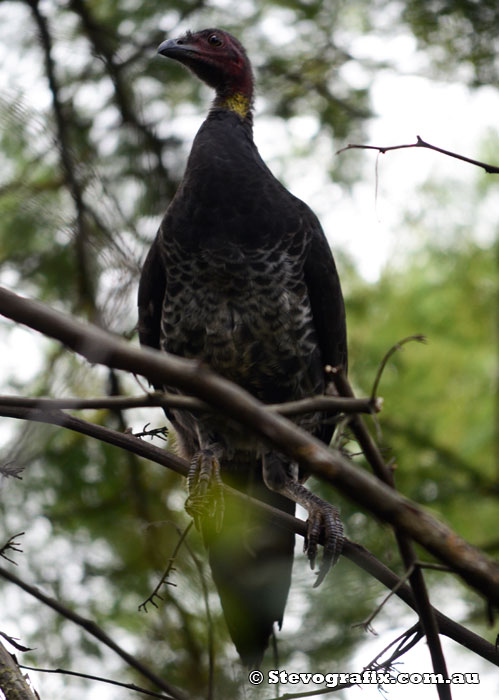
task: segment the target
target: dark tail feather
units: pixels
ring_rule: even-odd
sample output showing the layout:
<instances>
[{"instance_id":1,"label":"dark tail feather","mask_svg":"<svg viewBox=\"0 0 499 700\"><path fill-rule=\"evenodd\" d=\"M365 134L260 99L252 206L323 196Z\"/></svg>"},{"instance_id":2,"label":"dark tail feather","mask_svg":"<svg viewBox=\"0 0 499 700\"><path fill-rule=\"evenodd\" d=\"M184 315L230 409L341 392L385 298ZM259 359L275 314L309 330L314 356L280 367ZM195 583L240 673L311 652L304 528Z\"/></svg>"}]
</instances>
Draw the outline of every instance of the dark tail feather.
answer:
<instances>
[{"instance_id":1,"label":"dark tail feather","mask_svg":"<svg viewBox=\"0 0 499 700\"><path fill-rule=\"evenodd\" d=\"M250 668L258 668L268 645L275 621L281 626L290 585L295 537L293 533L284 529L269 518L240 503L227 502L222 532L216 534L212 532L205 535L213 577L220 596L224 614L231 637L244 664ZM260 485L254 491L254 495L281 510L294 514L296 504Z\"/></svg>"}]
</instances>

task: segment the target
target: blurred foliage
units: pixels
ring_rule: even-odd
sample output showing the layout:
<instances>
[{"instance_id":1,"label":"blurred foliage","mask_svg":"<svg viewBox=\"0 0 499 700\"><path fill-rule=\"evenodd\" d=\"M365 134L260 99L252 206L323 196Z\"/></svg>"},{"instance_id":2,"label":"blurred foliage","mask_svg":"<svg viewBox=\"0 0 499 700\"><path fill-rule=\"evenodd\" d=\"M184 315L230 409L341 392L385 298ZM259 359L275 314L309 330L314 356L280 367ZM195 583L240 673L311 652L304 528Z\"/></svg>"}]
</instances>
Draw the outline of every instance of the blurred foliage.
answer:
<instances>
[{"instance_id":1,"label":"blurred foliage","mask_svg":"<svg viewBox=\"0 0 499 700\"><path fill-rule=\"evenodd\" d=\"M449 76L454 70L457 78L463 79L475 86L485 85L499 86L499 4L494 0L408 0L404 4L403 17L421 43L429 52L434 67L440 75ZM452 68L449 60L452 55Z\"/></svg>"},{"instance_id":2,"label":"blurred foliage","mask_svg":"<svg viewBox=\"0 0 499 700\"><path fill-rule=\"evenodd\" d=\"M9 94L0 98L0 277L10 286L131 338L136 321L135 292L141 260L182 174L189 143L210 98L209 92L178 65L155 57L155 48L166 35L217 24L240 36L255 65L259 112L277 118L310 117L335 145L361 140L370 114L369 87L378 63L352 55L348 47L362 34L388 37L408 25L425 48L432 71L472 83L497 85L497 3L436 0L432 2L276 0L237 3L200 1L160 3L70 0L66 3L1 2L0 33L6 52L16 57ZM360 394L369 393L381 358L390 346L409 334L424 333L429 345L409 344L389 361L379 389L385 403L379 422L384 449L397 460L397 484L404 493L430 507L470 540L497 554L498 442L497 338L498 334L497 250L473 237L474 214L490 194L490 179L482 177L473 192L463 193L449 183L428 183L417 212L408 207L401 225L412 254L399 265L387 268L376 285L367 282L338 254L347 299L352 377ZM260 690L250 693L227 634L198 535L192 531L177 558L171 586L163 586L158 607L139 614L136 607L153 591L188 519L183 510L184 486L175 474L103 444L45 426L24 424L14 435L5 457L27 467L23 481L4 484L0 538L26 529L25 554L17 557L20 574L104 627L108 632L193 697L205 697L208 673L205 585L213 624L217 697L263 697ZM384 594L381 585L343 560L319 590L311 590L313 576L298 556L284 629L280 636L281 667L318 670L344 669L367 634L353 624L366 618ZM9 619L9 631L37 650L25 658L37 665L86 670L88 663L101 674L145 684L70 624L23 596L22 612ZM87 366L56 345L44 346L44 367L23 385L4 376L5 390L26 394L90 396L139 390L130 378ZM395 568L400 567L390 531L322 485L314 485L341 506L347 532ZM161 410L121 414L102 412L86 414L87 419L122 430L163 423ZM360 176L361 155L325 164L338 183L349 186ZM497 161L497 135L489 134L481 157ZM71 680L72 697L92 696L94 685ZM469 599L466 616L479 610L479 602L448 579L444 582ZM456 215L457 200L467 203L467 221ZM53 60L51 90L47 88L48 55ZM379 618L380 627L390 627L390 609ZM319 153L322 141L311 142L310 159ZM359 70L354 85L347 77L353 64ZM43 678L39 688L60 687ZM438 587L442 574L428 577ZM62 125L53 117L57 109L63 116ZM456 66L468 66L465 76Z\"/></svg>"}]
</instances>

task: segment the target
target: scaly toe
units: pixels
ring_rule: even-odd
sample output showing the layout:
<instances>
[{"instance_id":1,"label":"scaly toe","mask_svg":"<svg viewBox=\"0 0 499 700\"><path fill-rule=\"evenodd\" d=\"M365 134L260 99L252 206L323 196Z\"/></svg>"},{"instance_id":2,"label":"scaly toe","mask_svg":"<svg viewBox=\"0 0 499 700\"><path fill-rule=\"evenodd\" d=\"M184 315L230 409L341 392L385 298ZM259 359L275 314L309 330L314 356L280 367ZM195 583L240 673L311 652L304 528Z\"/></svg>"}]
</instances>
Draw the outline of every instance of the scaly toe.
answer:
<instances>
[{"instance_id":1,"label":"scaly toe","mask_svg":"<svg viewBox=\"0 0 499 700\"><path fill-rule=\"evenodd\" d=\"M310 567L313 571L315 564L319 540L320 538L322 522L321 511L317 509L315 509L309 512L309 516L307 522L307 532L304 543L304 551L309 559Z\"/></svg>"},{"instance_id":2,"label":"scaly toe","mask_svg":"<svg viewBox=\"0 0 499 700\"><path fill-rule=\"evenodd\" d=\"M323 556L320 568L314 587L319 586L322 582L331 568L337 561L341 553L344 541L343 527L337 510L335 507L328 504L326 508L322 509L321 514L322 523L324 531L324 547Z\"/></svg>"},{"instance_id":3,"label":"scaly toe","mask_svg":"<svg viewBox=\"0 0 499 700\"><path fill-rule=\"evenodd\" d=\"M218 533L222 527L224 512L224 502L223 483L221 477L219 460L210 450L204 450L195 454L191 462L187 479L188 487L188 497L185 503L185 508L188 514L193 518L196 528L200 531L202 520L208 517L215 518L215 527Z\"/></svg>"}]
</instances>

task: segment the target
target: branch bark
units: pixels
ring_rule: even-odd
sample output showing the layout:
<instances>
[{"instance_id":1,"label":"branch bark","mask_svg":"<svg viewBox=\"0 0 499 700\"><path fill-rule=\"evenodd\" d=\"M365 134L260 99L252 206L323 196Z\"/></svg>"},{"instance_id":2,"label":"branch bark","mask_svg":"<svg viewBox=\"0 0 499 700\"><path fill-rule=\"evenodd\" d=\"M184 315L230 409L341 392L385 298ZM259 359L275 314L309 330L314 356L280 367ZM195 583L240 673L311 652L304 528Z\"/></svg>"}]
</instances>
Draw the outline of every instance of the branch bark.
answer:
<instances>
[{"instance_id":1,"label":"branch bark","mask_svg":"<svg viewBox=\"0 0 499 700\"><path fill-rule=\"evenodd\" d=\"M7 700L36 700L37 697L28 684L26 679L14 658L5 648L0 641L0 689Z\"/></svg>"},{"instance_id":2,"label":"branch bark","mask_svg":"<svg viewBox=\"0 0 499 700\"><path fill-rule=\"evenodd\" d=\"M58 340L91 362L142 375L156 384L175 387L206 402L232 420L236 420L248 427L263 441L270 443L301 464L308 471L332 484L350 499L368 510L378 518L399 528L456 572L472 587L484 595L491 604L499 605L499 565L459 536L449 527L357 466L337 451L329 448L285 418L270 411L250 394L231 382L218 376L199 363L149 349L139 349L90 324L85 324L36 301L24 298L0 287L0 314Z\"/></svg>"}]
</instances>

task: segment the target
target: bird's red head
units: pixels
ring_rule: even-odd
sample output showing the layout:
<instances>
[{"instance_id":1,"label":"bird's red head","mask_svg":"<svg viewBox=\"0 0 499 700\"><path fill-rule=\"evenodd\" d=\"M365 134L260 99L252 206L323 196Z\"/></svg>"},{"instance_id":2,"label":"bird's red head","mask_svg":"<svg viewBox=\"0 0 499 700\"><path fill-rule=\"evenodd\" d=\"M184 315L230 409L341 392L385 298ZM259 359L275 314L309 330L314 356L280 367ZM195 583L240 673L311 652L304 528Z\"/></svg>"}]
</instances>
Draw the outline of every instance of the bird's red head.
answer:
<instances>
[{"instance_id":1,"label":"bird's red head","mask_svg":"<svg viewBox=\"0 0 499 700\"><path fill-rule=\"evenodd\" d=\"M217 106L227 107L245 116L250 112L253 94L253 76L250 62L243 47L237 39L227 32L215 28L203 30L195 33L188 32L180 38L166 40L159 46L158 51L161 55L174 59L182 63L192 70L202 81L216 90L217 96L215 102Z\"/></svg>"}]
</instances>

